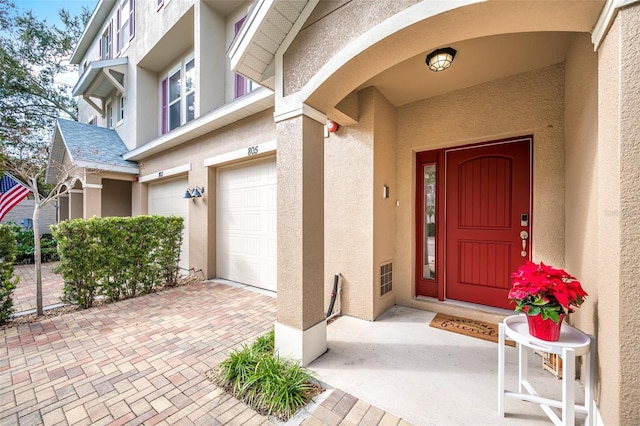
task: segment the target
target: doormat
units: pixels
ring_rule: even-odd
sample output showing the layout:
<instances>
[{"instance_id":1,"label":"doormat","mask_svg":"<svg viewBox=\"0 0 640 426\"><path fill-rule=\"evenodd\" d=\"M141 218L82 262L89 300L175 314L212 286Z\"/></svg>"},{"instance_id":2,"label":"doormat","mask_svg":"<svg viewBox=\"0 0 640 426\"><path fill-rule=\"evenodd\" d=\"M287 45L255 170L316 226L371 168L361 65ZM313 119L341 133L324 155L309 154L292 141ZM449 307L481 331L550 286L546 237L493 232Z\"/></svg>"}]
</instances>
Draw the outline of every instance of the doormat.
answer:
<instances>
[{"instance_id":1,"label":"doormat","mask_svg":"<svg viewBox=\"0 0 640 426\"><path fill-rule=\"evenodd\" d=\"M446 314L438 313L429 324L432 327L464 335L498 343L498 324L485 322L472 319L464 318ZM510 346L515 346L515 342L506 339L506 344Z\"/></svg>"}]
</instances>

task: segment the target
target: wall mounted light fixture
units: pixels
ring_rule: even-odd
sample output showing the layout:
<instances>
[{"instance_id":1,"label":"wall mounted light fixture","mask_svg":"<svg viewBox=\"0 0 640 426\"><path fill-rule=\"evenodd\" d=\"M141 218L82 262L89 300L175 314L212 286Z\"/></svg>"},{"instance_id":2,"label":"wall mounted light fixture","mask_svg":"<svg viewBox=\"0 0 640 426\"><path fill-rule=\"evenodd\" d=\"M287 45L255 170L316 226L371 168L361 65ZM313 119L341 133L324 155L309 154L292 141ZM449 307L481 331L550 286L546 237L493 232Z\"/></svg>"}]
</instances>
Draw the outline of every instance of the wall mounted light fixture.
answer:
<instances>
[{"instance_id":1,"label":"wall mounted light fixture","mask_svg":"<svg viewBox=\"0 0 640 426\"><path fill-rule=\"evenodd\" d=\"M457 52L456 50L450 47L438 49L428 54L426 58L426 63L432 71L437 72L445 70L450 67L453 60Z\"/></svg>"},{"instance_id":2,"label":"wall mounted light fixture","mask_svg":"<svg viewBox=\"0 0 640 426\"><path fill-rule=\"evenodd\" d=\"M188 188L187 188L183 198L188 199L193 198L197 198L201 197L205 190L203 186L198 186L200 187Z\"/></svg>"}]
</instances>

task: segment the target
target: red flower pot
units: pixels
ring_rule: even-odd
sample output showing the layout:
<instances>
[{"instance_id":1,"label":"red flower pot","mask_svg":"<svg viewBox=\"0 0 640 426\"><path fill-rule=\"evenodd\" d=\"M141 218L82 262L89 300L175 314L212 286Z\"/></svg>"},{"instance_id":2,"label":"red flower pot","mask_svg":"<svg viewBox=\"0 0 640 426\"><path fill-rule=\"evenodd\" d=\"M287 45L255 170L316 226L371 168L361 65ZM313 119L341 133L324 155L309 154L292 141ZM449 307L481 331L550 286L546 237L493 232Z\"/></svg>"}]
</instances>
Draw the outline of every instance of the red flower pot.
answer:
<instances>
[{"instance_id":1,"label":"red flower pot","mask_svg":"<svg viewBox=\"0 0 640 426\"><path fill-rule=\"evenodd\" d=\"M543 319L541 315L531 316L527 315L529 329L529 333L534 337L547 341L558 341L559 339L561 327L563 321L566 314L560 314L558 323L557 324L551 319Z\"/></svg>"}]
</instances>

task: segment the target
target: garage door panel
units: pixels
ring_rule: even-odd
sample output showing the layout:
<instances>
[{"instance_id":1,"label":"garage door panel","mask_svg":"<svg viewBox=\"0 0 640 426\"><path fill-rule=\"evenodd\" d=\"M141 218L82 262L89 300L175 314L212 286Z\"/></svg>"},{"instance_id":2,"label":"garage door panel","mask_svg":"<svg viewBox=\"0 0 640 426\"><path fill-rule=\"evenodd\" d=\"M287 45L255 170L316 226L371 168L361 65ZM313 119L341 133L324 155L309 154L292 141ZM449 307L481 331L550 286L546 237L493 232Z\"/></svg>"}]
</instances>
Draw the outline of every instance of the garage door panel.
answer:
<instances>
[{"instance_id":1,"label":"garage door panel","mask_svg":"<svg viewBox=\"0 0 640 426\"><path fill-rule=\"evenodd\" d=\"M148 213L151 215L158 215L165 216L176 215L184 218L184 223L183 240L179 265L181 268L188 269L188 250L189 246L188 235L189 224L188 219L188 200L182 198L188 185L188 179L185 177L150 184L148 188Z\"/></svg>"},{"instance_id":2,"label":"garage door panel","mask_svg":"<svg viewBox=\"0 0 640 426\"><path fill-rule=\"evenodd\" d=\"M217 269L219 277L275 291L277 286L276 281L277 242L276 233L277 225L276 218L276 175L275 160L267 159L228 168L220 169L218 176L217 205Z\"/></svg>"}]
</instances>

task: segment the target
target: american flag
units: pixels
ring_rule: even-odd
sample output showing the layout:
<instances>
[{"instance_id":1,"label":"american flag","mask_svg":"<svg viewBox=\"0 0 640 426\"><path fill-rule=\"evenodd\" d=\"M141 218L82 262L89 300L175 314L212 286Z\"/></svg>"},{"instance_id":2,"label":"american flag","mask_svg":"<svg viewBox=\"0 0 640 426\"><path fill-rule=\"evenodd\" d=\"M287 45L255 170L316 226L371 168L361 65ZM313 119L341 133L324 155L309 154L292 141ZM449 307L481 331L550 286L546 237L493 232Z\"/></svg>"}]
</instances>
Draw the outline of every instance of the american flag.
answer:
<instances>
[{"instance_id":1,"label":"american flag","mask_svg":"<svg viewBox=\"0 0 640 426\"><path fill-rule=\"evenodd\" d=\"M2 220L7 213L20 202L27 197L31 190L7 174L5 174L0 181L0 220Z\"/></svg>"}]
</instances>

